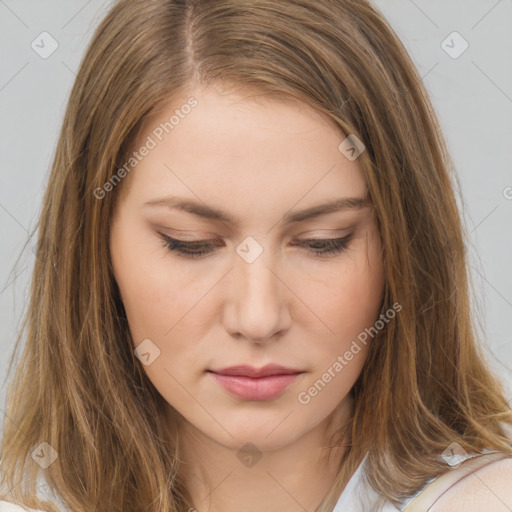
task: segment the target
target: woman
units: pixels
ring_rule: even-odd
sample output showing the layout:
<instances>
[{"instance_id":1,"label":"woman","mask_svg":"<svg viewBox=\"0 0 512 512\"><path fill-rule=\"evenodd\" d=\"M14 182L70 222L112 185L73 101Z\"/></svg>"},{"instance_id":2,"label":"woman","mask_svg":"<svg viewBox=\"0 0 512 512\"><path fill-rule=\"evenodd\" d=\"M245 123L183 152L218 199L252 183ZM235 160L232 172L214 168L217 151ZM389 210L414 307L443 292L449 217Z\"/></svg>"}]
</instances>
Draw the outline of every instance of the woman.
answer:
<instances>
[{"instance_id":1,"label":"woman","mask_svg":"<svg viewBox=\"0 0 512 512\"><path fill-rule=\"evenodd\" d=\"M500 383L486 365L471 319L463 233L453 189L454 170L423 85L403 46L380 14L367 1L120 0L98 29L83 61L71 95L39 223L38 248L26 326L26 344L9 392L1 465L5 490L0 511L23 510L9 502L41 510L106 511L349 511L401 510L428 495L437 501L430 510L454 510L468 494L468 481L475 495L463 510L481 510L494 495L496 503L512 501L506 484L512 474L511 412ZM444 492L431 486L457 474L450 467L467 468L475 459L488 461Z\"/></svg>"}]
</instances>

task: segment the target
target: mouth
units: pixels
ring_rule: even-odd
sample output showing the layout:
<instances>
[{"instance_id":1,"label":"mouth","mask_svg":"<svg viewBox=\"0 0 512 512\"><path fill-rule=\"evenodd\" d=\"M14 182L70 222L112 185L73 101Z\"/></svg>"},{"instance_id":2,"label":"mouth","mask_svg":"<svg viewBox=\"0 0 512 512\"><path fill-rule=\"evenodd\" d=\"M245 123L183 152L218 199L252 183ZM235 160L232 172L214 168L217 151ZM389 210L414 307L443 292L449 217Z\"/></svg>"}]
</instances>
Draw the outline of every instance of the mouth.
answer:
<instances>
[{"instance_id":1,"label":"mouth","mask_svg":"<svg viewBox=\"0 0 512 512\"><path fill-rule=\"evenodd\" d=\"M211 372L221 375L239 376L257 378L275 375L287 375L303 373L301 370L289 368L274 364L269 364L259 369L248 365L241 365L229 367L217 370L208 370Z\"/></svg>"},{"instance_id":2,"label":"mouth","mask_svg":"<svg viewBox=\"0 0 512 512\"><path fill-rule=\"evenodd\" d=\"M266 400L270 400L278 396L304 373L303 371L284 367L278 365L270 364L258 369L247 365L236 366L225 368L218 370L208 370L217 383L221 385L224 389L233 395L244 400L262 401Z\"/></svg>"}]
</instances>

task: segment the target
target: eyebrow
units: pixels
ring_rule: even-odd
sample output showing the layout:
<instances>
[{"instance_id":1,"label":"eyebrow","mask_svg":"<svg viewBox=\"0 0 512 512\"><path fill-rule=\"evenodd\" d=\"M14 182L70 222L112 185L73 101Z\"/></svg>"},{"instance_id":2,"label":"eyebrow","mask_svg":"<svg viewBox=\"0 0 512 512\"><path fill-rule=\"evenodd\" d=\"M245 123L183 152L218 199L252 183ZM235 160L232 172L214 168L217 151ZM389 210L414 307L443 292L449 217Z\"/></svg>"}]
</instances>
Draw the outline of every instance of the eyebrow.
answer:
<instances>
[{"instance_id":1,"label":"eyebrow","mask_svg":"<svg viewBox=\"0 0 512 512\"><path fill-rule=\"evenodd\" d=\"M311 219L335 212L345 210L356 210L371 206L369 198L351 197L337 199L320 205L313 206L296 212L289 211L283 216L282 223L291 224ZM208 219L219 221L226 224L237 225L236 220L231 217L228 213L219 208L210 207L203 203L175 196L160 197L146 202L144 206L164 206L173 209L177 209Z\"/></svg>"}]
</instances>

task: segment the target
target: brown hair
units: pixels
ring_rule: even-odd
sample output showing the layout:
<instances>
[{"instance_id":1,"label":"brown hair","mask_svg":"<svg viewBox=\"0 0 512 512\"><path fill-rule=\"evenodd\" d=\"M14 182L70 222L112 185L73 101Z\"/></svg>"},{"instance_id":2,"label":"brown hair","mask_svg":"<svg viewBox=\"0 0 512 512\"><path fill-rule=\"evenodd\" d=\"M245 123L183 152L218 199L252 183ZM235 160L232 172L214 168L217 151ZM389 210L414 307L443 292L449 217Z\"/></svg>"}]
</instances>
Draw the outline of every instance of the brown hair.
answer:
<instances>
[{"instance_id":1,"label":"brown hair","mask_svg":"<svg viewBox=\"0 0 512 512\"><path fill-rule=\"evenodd\" d=\"M179 473L180 455L177 432L167 432L162 419L163 400L145 374L133 352L126 317L110 264L108 226L121 183L99 200L93 192L104 185L126 158L146 116L192 84L226 83L261 94L299 99L332 117L343 134L356 134L367 148L359 158L375 210L382 243L386 280L383 311L398 301L402 312L374 338L366 364L354 388L355 412L349 427L351 440L336 481L318 510L329 511L366 452L368 481L380 495L396 504L448 468L438 455L456 441L469 453L491 448L512 453L511 443L500 430L499 422L512 423L512 413L504 396L503 385L490 371L478 342L470 306L464 232L454 193L456 175L424 86L404 47L382 15L365 0L118 0L96 31L80 67L67 107L38 226L38 246L28 309L14 352L19 351L23 332L27 340L9 388L1 458L2 477L11 489L9 500L52 511L56 509L33 498L39 466L30 458L34 448L46 441L60 456L43 472L48 483L74 512L107 511L186 511L191 505ZM28 488L21 484L23 475L29 476Z\"/></svg>"}]
</instances>

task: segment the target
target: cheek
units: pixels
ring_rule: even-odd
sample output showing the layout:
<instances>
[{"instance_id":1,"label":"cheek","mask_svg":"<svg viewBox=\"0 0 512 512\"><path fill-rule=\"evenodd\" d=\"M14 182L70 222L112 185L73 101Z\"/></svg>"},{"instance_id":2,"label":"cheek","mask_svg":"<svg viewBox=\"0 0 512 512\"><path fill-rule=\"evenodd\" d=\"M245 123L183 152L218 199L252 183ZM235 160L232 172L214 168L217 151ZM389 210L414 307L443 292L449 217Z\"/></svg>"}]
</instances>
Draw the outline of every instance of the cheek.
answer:
<instances>
[{"instance_id":1,"label":"cheek","mask_svg":"<svg viewBox=\"0 0 512 512\"><path fill-rule=\"evenodd\" d=\"M135 345L147 338L164 341L170 338L182 324L187 324L187 316L200 301L207 291L207 282L199 282L190 265L186 267L170 257L163 245L153 234L126 232L122 230L113 230L111 250L114 273L121 295ZM193 334L189 332L188 338Z\"/></svg>"},{"instance_id":2,"label":"cheek","mask_svg":"<svg viewBox=\"0 0 512 512\"><path fill-rule=\"evenodd\" d=\"M350 340L370 325L373 325L378 318L384 290L384 276L382 262L377 249L368 252L368 258L365 250L349 256L328 275L323 277L321 282L308 283L308 291L307 296L312 309L329 329L332 336L327 337L339 346L340 340Z\"/></svg>"},{"instance_id":3,"label":"cheek","mask_svg":"<svg viewBox=\"0 0 512 512\"><path fill-rule=\"evenodd\" d=\"M316 410L320 415L327 414L347 395L359 376L366 360L372 339L371 330L378 318L384 289L384 279L382 265L377 253L369 254L369 263L365 254L353 259L341 268L328 280L318 284L310 298L311 308L315 308L322 321L329 329L329 334L321 338L312 355L315 362L315 371L307 381L302 384L297 400L309 411Z\"/></svg>"},{"instance_id":4,"label":"cheek","mask_svg":"<svg viewBox=\"0 0 512 512\"><path fill-rule=\"evenodd\" d=\"M365 250L354 253L344 261L345 265L340 265L332 275L313 286L308 293L310 298L310 306L329 329L328 335L322 338L321 348L318 352L319 358L318 371L325 376L325 381L336 380L340 385L343 380L343 387L330 386L331 394L344 393L357 379L366 359L374 334L373 328L379 317L385 282L379 245L369 246L368 255ZM338 378L332 378L333 373ZM330 369L331 375L326 374Z\"/></svg>"},{"instance_id":5,"label":"cheek","mask_svg":"<svg viewBox=\"0 0 512 512\"><path fill-rule=\"evenodd\" d=\"M165 248L160 246L160 242L152 237L145 239L141 236L136 243L123 244L123 237L121 233L115 240L117 244L112 252L112 259L115 276L119 286L128 321L134 349L140 345L147 352L151 353L151 360L143 368L148 377L166 401L182 411L190 409L190 397L183 387L190 388L190 383L199 378L204 369L199 363L204 359L204 348L201 344L192 342L205 337L204 328L205 322L198 321L207 314L201 299L208 292L196 282L197 278L178 263L173 263ZM126 235L125 242L133 239L133 233Z\"/></svg>"}]
</instances>

